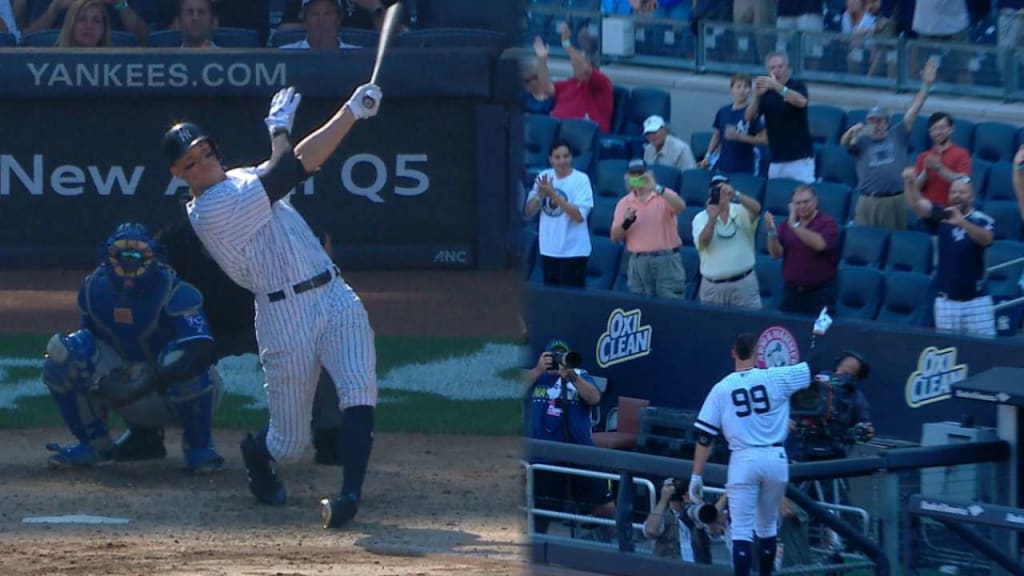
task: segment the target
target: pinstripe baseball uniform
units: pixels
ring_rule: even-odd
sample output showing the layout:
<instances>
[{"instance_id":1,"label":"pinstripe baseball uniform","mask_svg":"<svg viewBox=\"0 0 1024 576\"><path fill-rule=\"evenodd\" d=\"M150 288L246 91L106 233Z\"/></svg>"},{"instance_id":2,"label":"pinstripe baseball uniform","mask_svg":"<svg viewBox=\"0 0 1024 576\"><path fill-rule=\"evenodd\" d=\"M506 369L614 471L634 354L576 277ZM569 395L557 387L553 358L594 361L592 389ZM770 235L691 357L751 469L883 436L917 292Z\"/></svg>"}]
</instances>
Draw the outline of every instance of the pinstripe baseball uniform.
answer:
<instances>
[{"instance_id":1,"label":"pinstripe baseball uniform","mask_svg":"<svg viewBox=\"0 0 1024 576\"><path fill-rule=\"evenodd\" d=\"M255 168L240 168L227 171L227 178L206 190L187 204L190 223L212 257L233 280L256 295L256 329L270 413L267 448L276 461L298 459L309 444L309 420L321 364L335 381L342 409L354 406L375 406L377 397L374 336L361 300L346 283L303 218L285 198L272 203Z\"/></svg>"},{"instance_id":2,"label":"pinstripe baseball uniform","mask_svg":"<svg viewBox=\"0 0 1024 576\"><path fill-rule=\"evenodd\" d=\"M726 489L731 517L732 540L752 541L754 533L761 538L774 537L777 533L778 514L788 480L788 462L783 445L788 433L789 399L792 394L810 385L811 375L807 362L791 366L737 371L727 376L713 387L706 398L695 423L695 428L712 435L724 435L731 451Z\"/></svg>"}]
</instances>

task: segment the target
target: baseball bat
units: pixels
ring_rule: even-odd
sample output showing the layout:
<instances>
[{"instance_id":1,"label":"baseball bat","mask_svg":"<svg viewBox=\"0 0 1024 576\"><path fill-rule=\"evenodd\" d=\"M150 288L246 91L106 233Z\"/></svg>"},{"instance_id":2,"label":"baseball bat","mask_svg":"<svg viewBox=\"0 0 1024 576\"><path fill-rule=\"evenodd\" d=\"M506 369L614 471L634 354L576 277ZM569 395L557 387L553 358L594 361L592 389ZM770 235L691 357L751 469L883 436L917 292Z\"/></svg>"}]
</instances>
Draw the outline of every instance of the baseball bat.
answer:
<instances>
[{"instance_id":1,"label":"baseball bat","mask_svg":"<svg viewBox=\"0 0 1024 576\"><path fill-rule=\"evenodd\" d=\"M384 56L391 39L394 35L399 23L399 15L401 8L401 3L397 2L386 9L377 48L376 58L370 81L371 84L377 84L377 80ZM372 109L377 103L372 97L364 97L363 103L364 107Z\"/></svg>"}]
</instances>

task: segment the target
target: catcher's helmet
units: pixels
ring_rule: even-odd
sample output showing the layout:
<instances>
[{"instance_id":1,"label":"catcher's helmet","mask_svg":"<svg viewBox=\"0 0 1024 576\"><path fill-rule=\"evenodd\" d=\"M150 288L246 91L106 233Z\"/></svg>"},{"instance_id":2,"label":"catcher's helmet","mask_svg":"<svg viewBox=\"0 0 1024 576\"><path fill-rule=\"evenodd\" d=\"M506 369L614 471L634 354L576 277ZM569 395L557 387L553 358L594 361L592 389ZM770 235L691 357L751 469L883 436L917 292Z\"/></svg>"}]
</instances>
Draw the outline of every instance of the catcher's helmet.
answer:
<instances>
[{"instance_id":1,"label":"catcher's helmet","mask_svg":"<svg viewBox=\"0 0 1024 576\"><path fill-rule=\"evenodd\" d=\"M145 225L134 222L127 222L119 225L112 235L106 240L106 259L105 264L113 275L114 279L121 282L125 287L129 287L144 277L149 271L153 270L158 250L156 244Z\"/></svg>"},{"instance_id":2,"label":"catcher's helmet","mask_svg":"<svg viewBox=\"0 0 1024 576\"><path fill-rule=\"evenodd\" d=\"M172 164L192 148L202 142L207 141L216 153L216 147L214 142L197 124L185 122L176 124L163 135L163 153L169 164Z\"/></svg>"}]
</instances>

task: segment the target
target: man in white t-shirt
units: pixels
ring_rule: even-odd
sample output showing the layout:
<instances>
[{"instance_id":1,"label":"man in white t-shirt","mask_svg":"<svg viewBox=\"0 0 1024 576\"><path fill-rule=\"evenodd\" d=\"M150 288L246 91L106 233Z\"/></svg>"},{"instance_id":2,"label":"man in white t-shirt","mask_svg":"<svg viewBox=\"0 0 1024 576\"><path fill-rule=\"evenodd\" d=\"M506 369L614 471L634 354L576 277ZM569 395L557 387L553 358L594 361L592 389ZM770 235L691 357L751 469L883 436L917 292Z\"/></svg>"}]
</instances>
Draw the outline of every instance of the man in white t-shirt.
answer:
<instances>
[{"instance_id":1,"label":"man in white t-shirt","mask_svg":"<svg viewBox=\"0 0 1024 576\"><path fill-rule=\"evenodd\" d=\"M564 140L557 140L550 148L549 161L552 168L545 170L538 176L526 202L525 215L530 219L540 211L539 234L539 252L542 258L544 285L585 286L587 262L591 252L591 244L587 220L587 216L594 205L592 187L589 176L573 168L573 155L569 143Z\"/></svg>"},{"instance_id":2,"label":"man in white t-shirt","mask_svg":"<svg viewBox=\"0 0 1024 576\"><path fill-rule=\"evenodd\" d=\"M359 47L344 43L338 36L338 30L341 25L341 8L338 0L303 0L300 16L307 34L306 38L300 41L282 45L281 49L298 49L327 50L350 49Z\"/></svg>"}]
</instances>

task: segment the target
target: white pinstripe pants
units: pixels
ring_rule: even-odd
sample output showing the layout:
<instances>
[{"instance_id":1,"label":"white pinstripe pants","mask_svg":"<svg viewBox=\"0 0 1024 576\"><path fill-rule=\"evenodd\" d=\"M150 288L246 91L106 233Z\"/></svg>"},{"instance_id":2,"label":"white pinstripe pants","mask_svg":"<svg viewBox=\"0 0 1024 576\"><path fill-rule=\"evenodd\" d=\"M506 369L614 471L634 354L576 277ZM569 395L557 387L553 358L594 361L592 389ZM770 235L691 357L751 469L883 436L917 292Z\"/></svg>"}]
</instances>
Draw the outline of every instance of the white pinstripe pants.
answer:
<instances>
[{"instance_id":1,"label":"white pinstripe pants","mask_svg":"<svg viewBox=\"0 0 1024 576\"><path fill-rule=\"evenodd\" d=\"M270 415L267 445L270 454L279 462L295 461L301 457L310 444L310 423L313 403L321 366L328 371L336 385L341 409L361 405L375 406L377 398L374 337L364 305L343 281L336 279L325 286L296 295L289 292L284 300L271 303L263 296L257 299L256 329Z\"/></svg>"}]
</instances>

